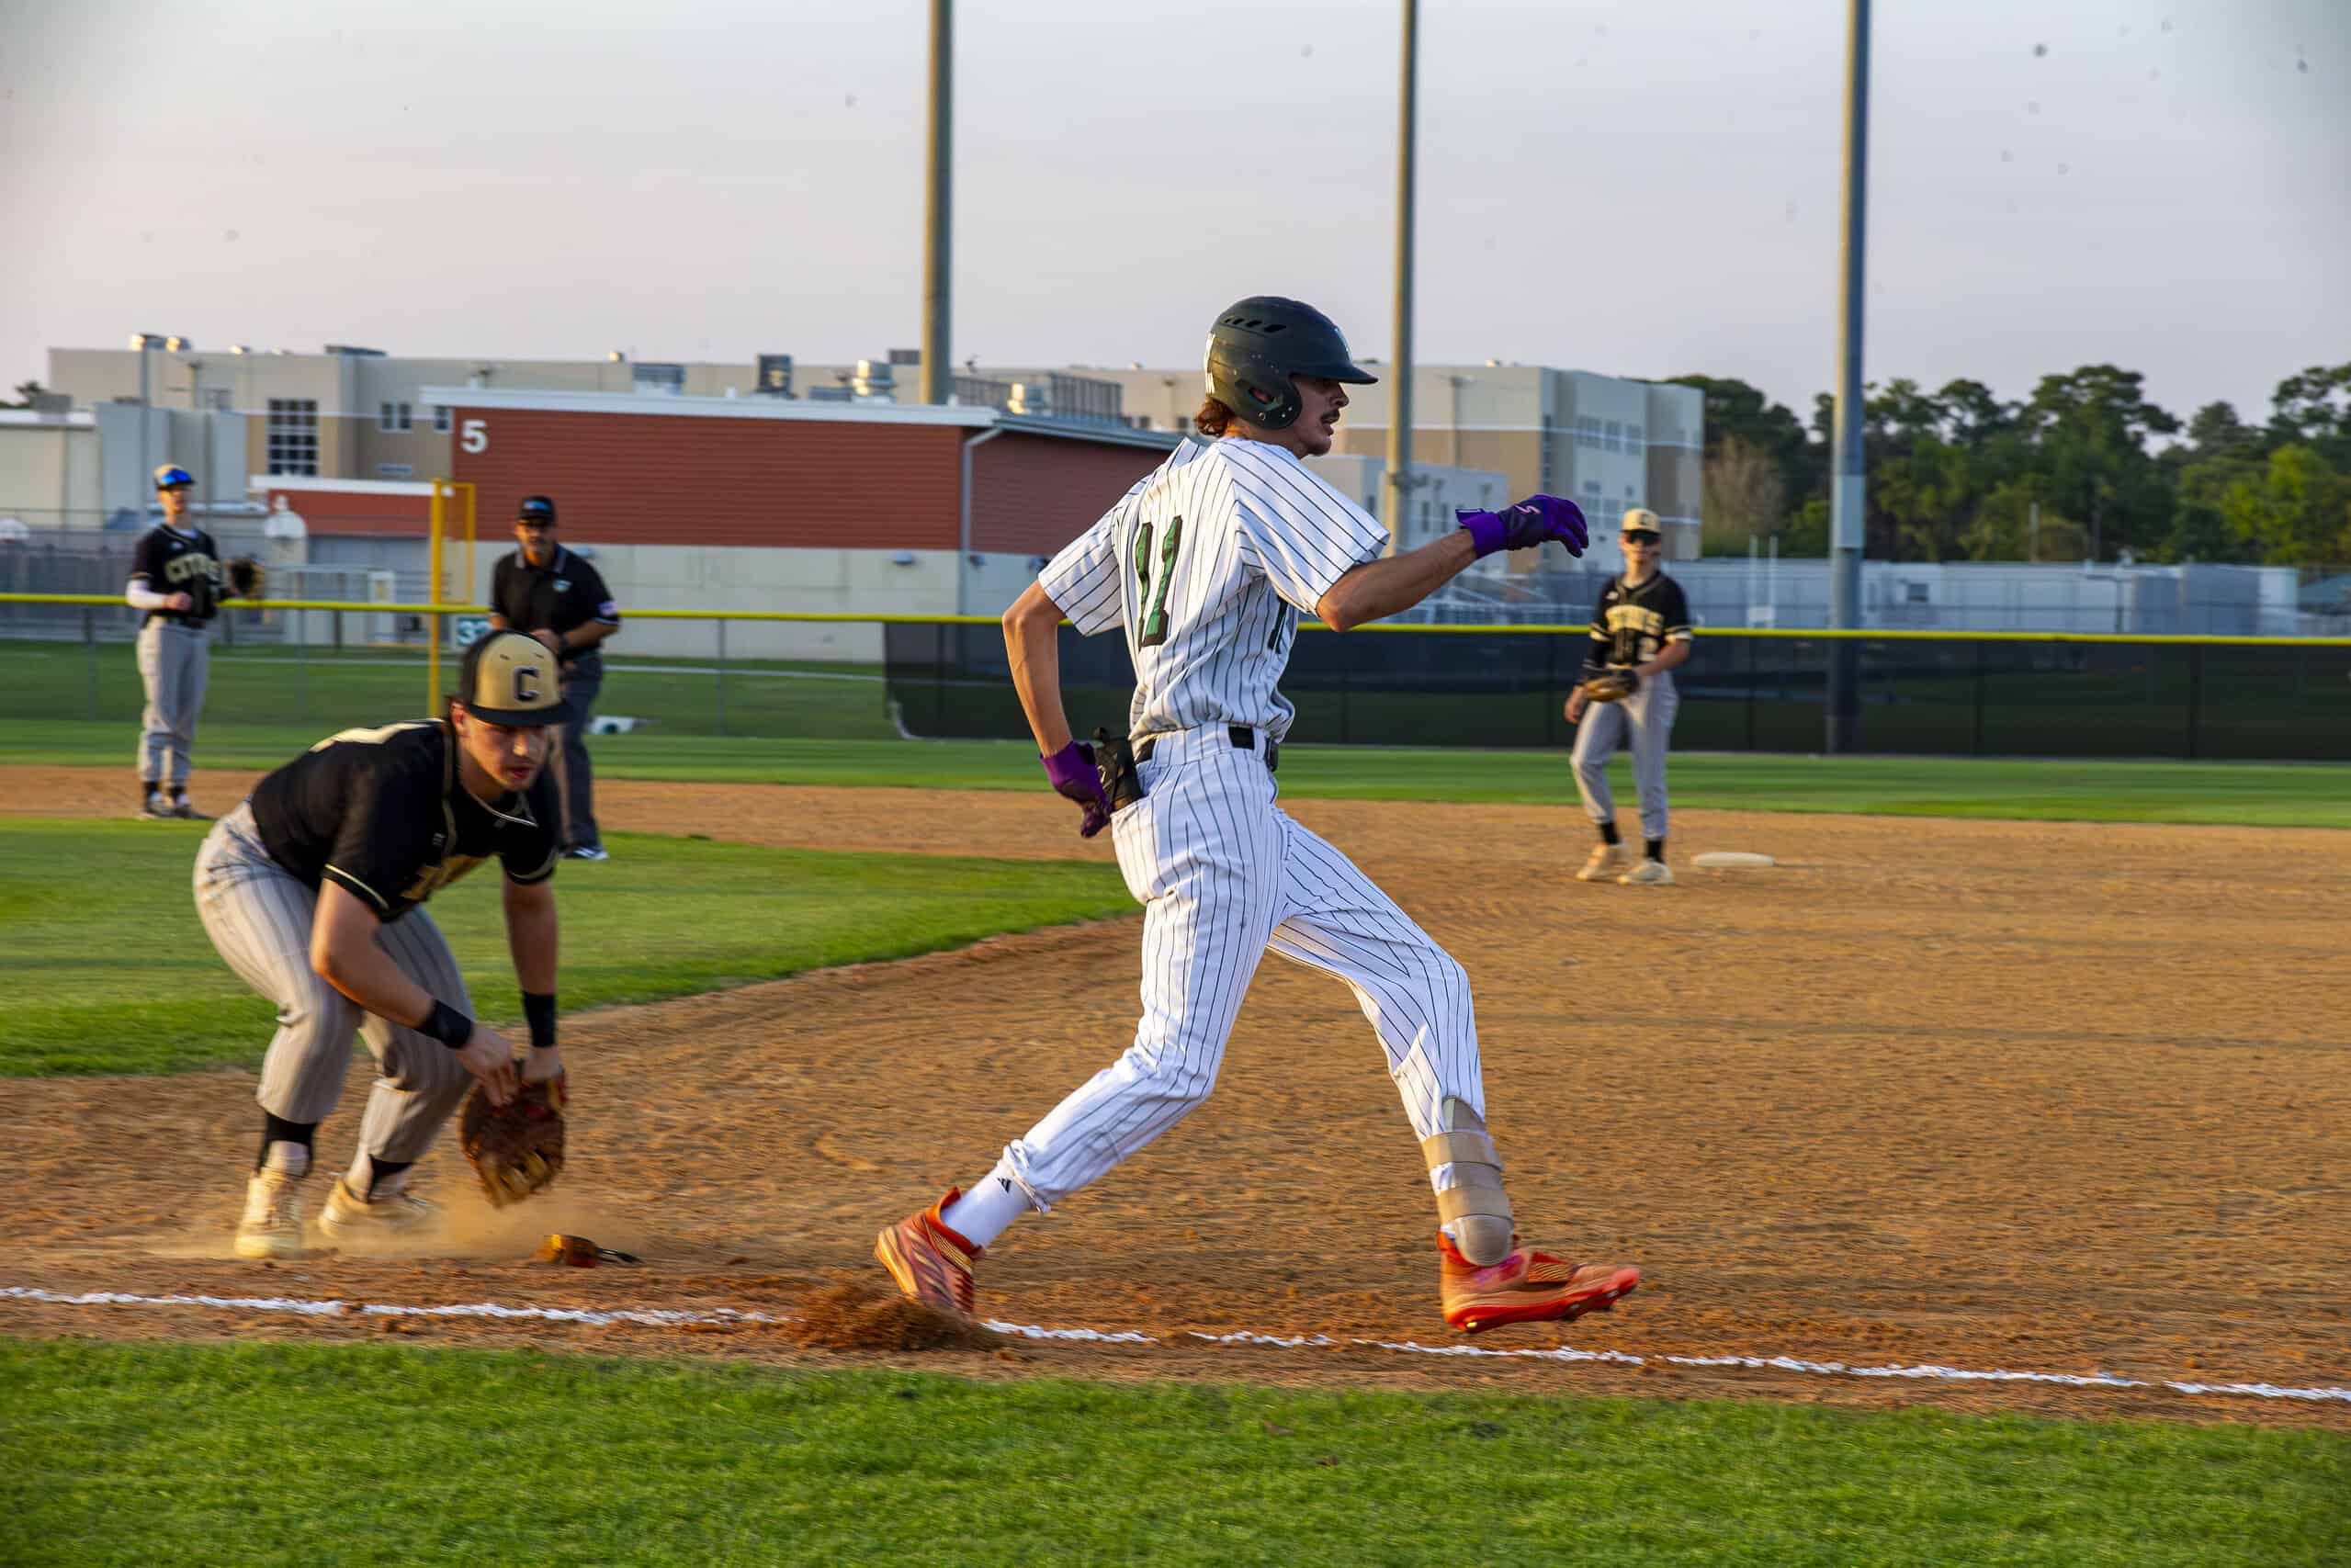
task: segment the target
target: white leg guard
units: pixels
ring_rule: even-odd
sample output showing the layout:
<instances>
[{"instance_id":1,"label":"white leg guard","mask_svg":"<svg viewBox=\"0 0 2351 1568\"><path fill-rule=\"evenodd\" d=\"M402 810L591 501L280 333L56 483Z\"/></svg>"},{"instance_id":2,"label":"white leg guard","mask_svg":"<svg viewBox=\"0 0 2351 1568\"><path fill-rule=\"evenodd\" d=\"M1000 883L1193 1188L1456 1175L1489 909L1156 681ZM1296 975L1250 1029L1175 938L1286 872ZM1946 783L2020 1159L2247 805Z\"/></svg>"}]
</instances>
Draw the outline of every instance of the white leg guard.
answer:
<instances>
[{"instance_id":1,"label":"white leg guard","mask_svg":"<svg viewBox=\"0 0 2351 1568\"><path fill-rule=\"evenodd\" d=\"M1452 1181L1436 1192L1441 1225L1449 1229L1456 1247L1469 1263L1481 1267L1498 1263L1509 1255L1516 1238L1511 1206L1502 1185L1499 1155L1479 1115L1458 1099L1447 1098L1442 1108L1447 1128L1420 1141L1432 1179L1441 1168L1450 1167Z\"/></svg>"}]
</instances>

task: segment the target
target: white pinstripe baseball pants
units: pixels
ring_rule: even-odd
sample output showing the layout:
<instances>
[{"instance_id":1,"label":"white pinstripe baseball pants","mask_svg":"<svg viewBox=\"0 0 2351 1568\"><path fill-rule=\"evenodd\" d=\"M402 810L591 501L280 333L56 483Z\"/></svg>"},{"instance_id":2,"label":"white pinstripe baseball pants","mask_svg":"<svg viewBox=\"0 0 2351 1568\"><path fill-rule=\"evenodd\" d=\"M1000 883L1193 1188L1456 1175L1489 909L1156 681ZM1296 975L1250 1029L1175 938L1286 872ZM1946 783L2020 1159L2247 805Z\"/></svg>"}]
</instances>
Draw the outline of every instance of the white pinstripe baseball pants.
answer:
<instances>
[{"instance_id":1,"label":"white pinstripe baseball pants","mask_svg":"<svg viewBox=\"0 0 2351 1568\"><path fill-rule=\"evenodd\" d=\"M1417 1138L1439 1131L1443 1100L1455 1097L1483 1115L1481 1072L1469 984L1464 970L1343 854L1279 810L1273 779L1256 752L1233 748L1224 726L1160 738L1140 770L1147 795L1113 818L1114 845L1129 890L1145 906L1140 1019L1133 1045L1009 1146L1000 1166L1041 1210L1079 1190L1155 1140L1207 1098L1259 958L1267 951L1346 980L1376 1032Z\"/></svg>"},{"instance_id":2,"label":"white pinstripe baseball pants","mask_svg":"<svg viewBox=\"0 0 2351 1568\"><path fill-rule=\"evenodd\" d=\"M271 860L261 841L247 802L213 825L197 858L193 883L199 917L216 949L241 978L277 1007L278 1027L265 1056L256 1100L266 1111L288 1122L313 1123L324 1120L340 1099L355 1029L360 1033L381 1069L364 1111L359 1141L367 1154L389 1161L413 1162L424 1155L472 1082L453 1051L435 1040L364 1010L313 971L309 958L317 894ZM472 1012L465 983L443 935L423 908L413 908L379 930L377 940L408 977L461 1011Z\"/></svg>"}]
</instances>

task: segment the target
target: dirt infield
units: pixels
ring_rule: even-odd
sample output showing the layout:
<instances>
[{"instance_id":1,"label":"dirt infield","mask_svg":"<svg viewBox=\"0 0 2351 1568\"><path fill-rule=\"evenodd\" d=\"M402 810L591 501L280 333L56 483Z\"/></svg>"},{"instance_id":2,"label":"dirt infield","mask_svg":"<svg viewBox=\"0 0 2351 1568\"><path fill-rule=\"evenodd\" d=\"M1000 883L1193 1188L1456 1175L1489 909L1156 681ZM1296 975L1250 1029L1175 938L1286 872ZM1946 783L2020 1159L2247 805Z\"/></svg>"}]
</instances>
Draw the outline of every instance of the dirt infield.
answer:
<instances>
[{"instance_id":1,"label":"dirt infield","mask_svg":"<svg viewBox=\"0 0 2351 1568\"><path fill-rule=\"evenodd\" d=\"M2351 834L1689 813L1676 819L1675 858L1714 848L1771 853L1777 868L1684 874L1672 890L1573 884L1587 832L1570 810L1304 802L1294 812L1349 851L1465 962L1475 980L1492 1122L1532 1235L1645 1268L1643 1290L1612 1314L1460 1340L1436 1314L1430 1205L1411 1135L1352 998L1332 982L1277 962L1261 969L1214 1100L1159 1143L1052 1217L1023 1221L982 1267L983 1313L1019 1324L1142 1332L1159 1343L985 1342L924 1353L827 1346L921 1344L901 1314L859 1307L875 1228L987 1167L999 1145L1124 1045L1135 1001L1136 921L1124 920L571 1021L567 1032L578 1100L573 1166L544 1206L491 1216L446 1141L420 1168L420 1189L450 1202L448 1232L410 1258L317 1257L270 1269L224 1256L255 1133L252 1074L0 1082L0 1288L817 1315L818 1328L744 1321L590 1325L0 1301L0 1332L119 1336L376 1337L928 1366L981 1376L1158 1377L1775 1399L2351 1426L2351 1404L2096 1386L1894 1380L1661 1361L1726 1355L2301 1387L2351 1385L2351 1048L2345 1047ZM1050 796L611 784L607 824L786 843L1063 856L1082 852ZM643 1266L569 1270L525 1261L539 1233L560 1228L643 1255ZM1354 1341L1625 1352L1637 1365L1417 1356ZM73 811L86 770L11 769L0 796ZM320 1148L330 1168L347 1158L366 1078L356 1069ZM1234 1332L1336 1338L1335 1346L1210 1344Z\"/></svg>"}]
</instances>

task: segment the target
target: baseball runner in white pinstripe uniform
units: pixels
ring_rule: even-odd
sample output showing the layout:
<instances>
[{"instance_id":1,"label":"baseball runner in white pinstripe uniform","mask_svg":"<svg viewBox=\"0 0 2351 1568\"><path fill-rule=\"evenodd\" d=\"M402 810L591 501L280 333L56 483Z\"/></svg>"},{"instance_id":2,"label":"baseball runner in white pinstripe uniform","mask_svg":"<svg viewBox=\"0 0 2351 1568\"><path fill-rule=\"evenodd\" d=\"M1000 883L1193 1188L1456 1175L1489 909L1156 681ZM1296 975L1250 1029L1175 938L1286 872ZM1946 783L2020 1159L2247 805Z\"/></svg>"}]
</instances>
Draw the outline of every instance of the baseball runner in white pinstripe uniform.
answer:
<instances>
[{"instance_id":1,"label":"baseball runner in white pinstripe uniform","mask_svg":"<svg viewBox=\"0 0 2351 1568\"><path fill-rule=\"evenodd\" d=\"M519 633L492 631L469 648L448 717L340 732L275 772L208 833L193 877L199 917L219 953L251 987L277 1005L279 1027L266 1054L257 1095L265 1127L233 1250L253 1259L294 1257L303 1249L300 1187L311 1168L314 1131L338 1101L356 1029L382 1068L364 1112L353 1162L330 1192L320 1221L329 1237L346 1240L413 1235L435 1209L406 1190L407 1176L477 1078L493 1102L504 1103L516 1083L559 1079L564 1071L556 1043L557 917L551 880L559 851L555 786L542 768L565 710L556 659L538 640ZM421 906L431 895L494 856L505 870L503 908L533 1047L521 1064L500 1032L473 1020L468 988L445 939Z\"/></svg>"},{"instance_id":2,"label":"baseball runner in white pinstripe uniform","mask_svg":"<svg viewBox=\"0 0 2351 1568\"><path fill-rule=\"evenodd\" d=\"M1500 513L1464 513L1459 532L1404 556L1385 557L1385 531L1300 461L1329 450L1348 384L1375 379L1354 365L1337 326L1305 304L1262 297L1239 301L1212 329L1200 429L1214 441L1184 445L1050 563L1003 618L1013 678L1054 787L1083 808L1082 834L1110 824L1128 889L1145 908L1141 1016L1132 1046L1010 1145L987 1176L880 1233L876 1253L907 1295L952 1311L974 1310L973 1263L1020 1214L1061 1203L1151 1142L1206 1099L1259 957L1267 951L1344 979L1373 1025L1426 1160L1438 1206L1441 1300L1448 1322L1467 1331L1606 1308L1638 1283L1631 1267L1573 1263L1519 1245L1486 1111L1471 990L1464 969L1340 852L1279 808L1273 773L1294 711L1276 689L1303 609L1340 631L1414 605L1484 554L1556 541L1580 554L1587 530L1573 503L1539 495ZM1065 615L1084 636L1123 628L1136 673L1128 739L1095 750L1072 739L1059 689L1056 628Z\"/></svg>"}]
</instances>

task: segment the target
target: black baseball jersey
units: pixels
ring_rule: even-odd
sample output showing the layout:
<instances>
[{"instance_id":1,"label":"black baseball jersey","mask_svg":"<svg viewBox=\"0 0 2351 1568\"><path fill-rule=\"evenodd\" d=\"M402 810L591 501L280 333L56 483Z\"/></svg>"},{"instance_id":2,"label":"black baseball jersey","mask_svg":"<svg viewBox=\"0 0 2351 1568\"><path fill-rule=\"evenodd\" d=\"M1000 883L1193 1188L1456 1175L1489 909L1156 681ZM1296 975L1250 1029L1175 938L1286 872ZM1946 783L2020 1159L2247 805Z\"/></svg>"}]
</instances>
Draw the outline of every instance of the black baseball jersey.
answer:
<instances>
[{"instance_id":1,"label":"black baseball jersey","mask_svg":"<svg viewBox=\"0 0 2351 1568\"><path fill-rule=\"evenodd\" d=\"M558 544L545 567L532 567L519 549L505 554L495 565L490 606L514 629L528 633L548 628L561 635L590 622L617 626L620 623L616 604L593 565ZM583 675L601 669L598 650L566 656L564 663L580 667Z\"/></svg>"},{"instance_id":2,"label":"black baseball jersey","mask_svg":"<svg viewBox=\"0 0 2351 1568\"><path fill-rule=\"evenodd\" d=\"M508 794L488 807L465 790L457 768L457 741L444 720L421 720L338 733L267 775L250 799L262 842L277 864L314 889L330 878L357 897L389 923L495 854L512 881L535 884L553 874L559 852L559 809L552 771L542 771L527 792Z\"/></svg>"},{"instance_id":3,"label":"black baseball jersey","mask_svg":"<svg viewBox=\"0 0 2351 1568\"><path fill-rule=\"evenodd\" d=\"M211 536L200 529L184 533L164 524L150 530L137 544L130 580L164 595L184 591L191 595L192 608L184 613L158 609L146 612L146 620L163 619L201 627L218 614L226 575Z\"/></svg>"},{"instance_id":4,"label":"black baseball jersey","mask_svg":"<svg viewBox=\"0 0 2351 1568\"><path fill-rule=\"evenodd\" d=\"M1599 594L1590 629L1592 643L1588 658L1595 665L1634 666L1651 660L1667 641L1693 636L1685 593L1678 584L1660 571L1636 587L1629 586L1622 576L1611 580Z\"/></svg>"}]
</instances>

